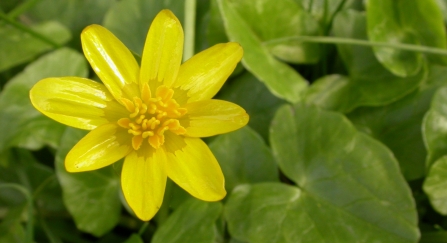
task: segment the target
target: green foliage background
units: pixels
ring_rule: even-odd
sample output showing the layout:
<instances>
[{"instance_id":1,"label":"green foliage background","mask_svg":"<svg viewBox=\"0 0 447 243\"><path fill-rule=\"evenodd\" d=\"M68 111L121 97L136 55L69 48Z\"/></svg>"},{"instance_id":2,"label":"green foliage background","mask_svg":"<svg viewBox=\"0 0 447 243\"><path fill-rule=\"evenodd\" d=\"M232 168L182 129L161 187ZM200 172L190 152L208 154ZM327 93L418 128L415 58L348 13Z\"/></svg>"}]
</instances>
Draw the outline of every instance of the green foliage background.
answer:
<instances>
[{"instance_id":1,"label":"green foliage background","mask_svg":"<svg viewBox=\"0 0 447 243\"><path fill-rule=\"evenodd\" d=\"M439 0L134 0L0 0L0 242L61 242L88 243L92 242L161 243L187 242L198 243L393 242L447 242L447 0ZM244 47L244 58L216 98L235 102L246 109L250 116L249 126L234 132L206 139L224 171L228 196L221 202L207 203L193 198L173 183L168 182L163 205L154 219L147 223L138 220L126 204L120 188L121 161L97 171L72 174L65 171L63 164L67 153L86 132L66 127L45 117L32 107L27 92L40 79L57 76L76 76L97 79L82 54L79 35L85 26L95 23L105 26L137 55L141 54L149 25L157 13L164 8L171 9L182 22L189 41L187 49L196 53L219 42L236 41Z\"/></svg>"}]
</instances>

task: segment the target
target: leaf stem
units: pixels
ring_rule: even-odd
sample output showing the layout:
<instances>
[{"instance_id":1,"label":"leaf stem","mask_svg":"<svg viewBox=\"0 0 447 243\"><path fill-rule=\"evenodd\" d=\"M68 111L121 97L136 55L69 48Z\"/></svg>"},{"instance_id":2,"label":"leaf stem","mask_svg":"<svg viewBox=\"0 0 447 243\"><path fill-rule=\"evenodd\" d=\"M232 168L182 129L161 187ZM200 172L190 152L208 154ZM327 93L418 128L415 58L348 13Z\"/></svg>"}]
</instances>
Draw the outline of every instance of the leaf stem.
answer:
<instances>
[{"instance_id":1,"label":"leaf stem","mask_svg":"<svg viewBox=\"0 0 447 243\"><path fill-rule=\"evenodd\" d=\"M0 20L2 20L4 21L10 25L24 32L28 33L34 37L41 40L42 41L47 43L55 48L60 48L61 46L57 43L45 36L33 30L27 26L24 25L9 18L9 17L2 13L0 13Z\"/></svg>"},{"instance_id":2,"label":"leaf stem","mask_svg":"<svg viewBox=\"0 0 447 243\"><path fill-rule=\"evenodd\" d=\"M384 47L399 49L409 51L420 52L441 55L447 55L447 50L443 49L425 46L408 44L398 44L392 43L378 42L374 42L366 40L345 38L326 36L294 36L292 37L287 37L275 39L263 42L264 45L280 43L288 42L292 41L309 42L327 44L340 44L351 45Z\"/></svg>"},{"instance_id":3,"label":"leaf stem","mask_svg":"<svg viewBox=\"0 0 447 243\"><path fill-rule=\"evenodd\" d=\"M185 3L185 19L184 17L185 23L184 25L185 29L185 46L183 56L183 62L187 60L193 56L194 55L195 37L195 32L196 10L196 4L197 4L196 0L186 0Z\"/></svg>"},{"instance_id":4,"label":"leaf stem","mask_svg":"<svg viewBox=\"0 0 447 243\"><path fill-rule=\"evenodd\" d=\"M149 221L146 221L140 228L138 232L138 235L141 236L142 236L142 235L145 231L149 224Z\"/></svg>"},{"instance_id":5,"label":"leaf stem","mask_svg":"<svg viewBox=\"0 0 447 243\"><path fill-rule=\"evenodd\" d=\"M24 2L17 7L12 10L7 14L10 19L14 19L19 16L23 13L25 12L32 7L41 0L29 0Z\"/></svg>"},{"instance_id":6,"label":"leaf stem","mask_svg":"<svg viewBox=\"0 0 447 243\"><path fill-rule=\"evenodd\" d=\"M34 225L33 224L34 210L33 205L32 196L26 188L20 185L12 183L3 183L5 184L0 184L0 189L11 188L9 189L14 189L22 193L25 197L27 201L28 205L28 219L27 221L25 241L27 243L33 243L33 236L34 234L33 229Z\"/></svg>"}]
</instances>

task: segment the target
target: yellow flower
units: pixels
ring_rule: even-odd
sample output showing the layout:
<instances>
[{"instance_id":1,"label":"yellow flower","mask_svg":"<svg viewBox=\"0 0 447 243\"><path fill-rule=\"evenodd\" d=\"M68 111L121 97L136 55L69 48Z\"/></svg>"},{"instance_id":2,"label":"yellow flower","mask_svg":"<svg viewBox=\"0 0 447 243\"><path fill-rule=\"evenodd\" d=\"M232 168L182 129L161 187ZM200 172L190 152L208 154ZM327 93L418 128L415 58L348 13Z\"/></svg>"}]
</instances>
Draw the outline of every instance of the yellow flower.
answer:
<instances>
[{"instance_id":1,"label":"yellow flower","mask_svg":"<svg viewBox=\"0 0 447 243\"><path fill-rule=\"evenodd\" d=\"M128 203L138 217L143 220L149 220L156 214L162 203L167 176L193 196L206 201L216 201L225 197L224 179L220 166L207 146L200 138L229 132L240 128L247 124L248 116L244 109L230 102L210 99L216 94L242 57L243 53L241 46L236 43L219 44L199 53L181 65L183 46L183 31L179 21L170 10L163 10L156 16L149 30L142 56L141 69L129 50L109 30L97 25L88 26L81 34L81 38L84 54L103 84L85 78L73 77L48 78L38 82L30 91L30 99L35 108L50 118L67 125L81 129L92 130L71 149L65 160L65 166L68 172L90 171L107 166L125 157L121 178L122 190Z\"/></svg>"}]
</instances>

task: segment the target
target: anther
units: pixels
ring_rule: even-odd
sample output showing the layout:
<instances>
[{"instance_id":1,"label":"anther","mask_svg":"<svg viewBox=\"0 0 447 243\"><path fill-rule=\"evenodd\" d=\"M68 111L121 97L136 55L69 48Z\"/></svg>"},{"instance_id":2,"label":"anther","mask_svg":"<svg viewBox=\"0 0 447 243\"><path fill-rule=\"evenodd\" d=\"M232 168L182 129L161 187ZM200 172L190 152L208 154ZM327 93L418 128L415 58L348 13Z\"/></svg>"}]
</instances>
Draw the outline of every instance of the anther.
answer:
<instances>
[{"instance_id":1,"label":"anther","mask_svg":"<svg viewBox=\"0 0 447 243\"><path fill-rule=\"evenodd\" d=\"M140 116L136 121L137 124L141 124L142 122L145 117L145 115L140 115Z\"/></svg>"},{"instance_id":2,"label":"anther","mask_svg":"<svg viewBox=\"0 0 447 243\"><path fill-rule=\"evenodd\" d=\"M140 135L142 132L141 131L137 131L130 129L129 128L128 133L135 135L134 136Z\"/></svg>"},{"instance_id":3,"label":"anther","mask_svg":"<svg viewBox=\"0 0 447 243\"><path fill-rule=\"evenodd\" d=\"M142 133L142 137L145 138L155 135L154 134L152 131L146 131Z\"/></svg>"}]
</instances>

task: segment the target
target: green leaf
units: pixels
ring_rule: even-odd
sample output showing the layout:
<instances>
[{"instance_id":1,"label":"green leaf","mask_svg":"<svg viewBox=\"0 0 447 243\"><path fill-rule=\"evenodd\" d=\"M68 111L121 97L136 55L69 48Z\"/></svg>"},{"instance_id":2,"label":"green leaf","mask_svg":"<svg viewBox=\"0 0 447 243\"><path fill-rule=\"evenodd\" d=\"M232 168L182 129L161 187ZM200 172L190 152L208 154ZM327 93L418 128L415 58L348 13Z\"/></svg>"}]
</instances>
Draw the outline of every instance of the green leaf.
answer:
<instances>
[{"instance_id":1,"label":"green leaf","mask_svg":"<svg viewBox=\"0 0 447 243\"><path fill-rule=\"evenodd\" d=\"M205 202L195 199L190 199L184 203L170 215L167 221L158 228L151 242L154 243L207 243L205 242L213 243L215 238L215 223L219 216L222 210L222 205L218 202Z\"/></svg>"},{"instance_id":2,"label":"green leaf","mask_svg":"<svg viewBox=\"0 0 447 243\"><path fill-rule=\"evenodd\" d=\"M158 0L123 0L116 3L107 13L104 19L104 26L112 32L132 51L140 55L142 54L145 41L150 25L157 14L163 9L169 9L174 12L178 19L183 23L184 9L184 1Z\"/></svg>"},{"instance_id":3,"label":"green leaf","mask_svg":"<svg viewBox=\"0 0 447 243\"><path fill-rule=\"evenodd\" d=\"M144 243L140 236L137 234L132 234L130 238L125 241L124 243Z\"/></svg>"},{"instance_id":4,"label":"green leaf","mask_svg":"<svg viewBox=\"0 0 447 243\"><path fill-rule=\"evenodd\" d=\"M213 153L216 157L220 164L225 177L225 186L227 191L231 191L238 185L248 183L254 183L271 181L272 182L278 181L278 171L270 149L265 145L263 140L258 134L248 127L244 127L232 133L221 135L214 140L209 146Z\"/></svg>"},{"instance_id":5,"label":"green leaf","mask_svg":"<svg viewBox=\"0 0 447 243\"><path fill-rule=\"evenodd\" d=\"M306 35L310 36L319 35L321 31L317 22L300 4L296 4L293 0L279 0L275 1L265 0L252 1L248 0L240 0L238 1L227 1L229 7L234 10L236 14L240 15L250 30L250 34L256 36L259 41L264 42L265 47L275 56L280 59L290 62L297 63L316 63L319 59L319 46L314 43L298 42L294 41L274 42L268 42L280 38Z\"/></svg>"},{"instance_id":6,"label":"green leaf","mask_svg":"<svg viewBox=\"0 0 447 243\"><path fill-rule=\"evenodd\" d=\"M269 125L274 115L276 110L280 105L285 103L284 101L272 95L263 83L259 82L260 81L249 72L245 72L231 82L227 83L215 98L230 101L239 105L245 109L250 117L248 125L254 129L258 133L268 142L268 133ZM262 102L258 101L262 100Z\"/></svg>"},{"instance_id":7,"label":"green leaf","mask_svg":"<svg viewBox=\"0 0 447 243\"><path fill-rule=\"evenodd\" d=\"M428 196L431 204L436 211L443 215L447 215L447 156L443 156L434 162L433 166L431 167L423 185L423 190Z\"/></svg>"},{"instance_id":8,"label":"green leaf","mask_svg":"<svg viewBox=\"0 0 447 243\"><path fill-rule=\"evenodd\" d=\"M430 107L430 103L435 92L441 85L447 85L447 81L445 78L447 75L447 68L440 66L432 66L427 80L419 89L399 100L386 106L378 107L363 107L358 109L347 115L358 129L368 134L381 141L391 149L398 160L403 174L407 180L413 180L425 176L425 161L427 153L423 142L421 129L423 117Z\"/></svg>"},{"instance_id":9,"label":"green leaf","mask_svg":"<svg viewBox=\"0 0 447 243\"><path fill-rule=\"evenodd\" d=\"M446 86L439 89L434 96L432 101L431 106L424 118L422 130L426 147L428 152L426 163L427 169L437 160L441 157L447 154L447 130L445 126L445 122L447 121L447 86Z\"/></svg>"},{"instance_id":10,"label":"green leaf","mask_svg":"<svg viewBox=\"0 0 447 243\"><path fill-rule=\"evenodd\" d=\"M93 171L78 173L70 173L65 170L64 161L66 155L69 151L86 133L85 131L67 128L61 139L61 143L56 155L56 172L62 187L64 203L73 217L78 228L83 231L87 232L99 237L111 230L118 222L121 211L121 205L119 197L120 185L119 177L115 172L112 166Z\"/></svg>"},{"instance_id":11,"label":"green leaf","mask_svg":"<svg viewBox=\"0 0 447 243\"><path fill-rule=\"evenodd\" d=\"M2 221L0 224L0 242L9 243L21 243L26 242L26 233L24 228L21 224L21 216L26 209L25 204L20 205L16 205L8 209L6 215L2 215Z\"/></svg>"},{"instance_id":12,"label":"green leaf","mask_svg":"<svg viewBox=\"0 0 447 243\"><path fill-rule=\"evenodd\" d=\"M283 173L301 189L280 185L235 189L237 202L241 201L253 208L253 210L245 210L241 207L238 217L253 217L248 222L252 223L248 231L244 231L244 235L256 233L260 240L255 242L301 242L338 242L355 242L360 240L366 242L380 241L385 242L417 242L419 236L415 204L409 188L400 172L397 162L392 153L382 144L362 133L358 132L346 118L338 113L321 110L315 107L298 104L294 107L286 105L279 109L272 123L270 139L274 155ZM272 225L267 216L291 220L277 225L277 241L262 240L273 232L265 228ZM255 209L260 207L264 205L265 211L259 213ZM232 227L242 227L237 224L229 222ZM277 205L278 201L286 204ZM257 203L250 203L253 199ZM232 205L229 200L228 205Z\"/></svg>"},{"instance_id":13,"label":"green leaf","mask_svg":"<svg viewBox=\"0 0 447 243\"><path fill-rule=\"evenodd\" d=\"M59 140L65 126L58 123L44 116L33 107L29 99L29 91L34 84L41 79L54 76L78 76L85 77L88 71L85 60L81 54L69 49L63 48L46 55L40 58L26 67L24 71L20 73L8 82L4 89L0 94L0 125L3 129L0 138L0 152L12 146L19 146L31 149L38 149L45 145L48 145L54 148L59 144Z\"/></svg>"},{"instance_id":14,"label":"green leaf","mask_svg":"<svg viewBox=\"0 0 447 243\"><path fill-rule=\"evenodd\" d=\"M445 49L447 45L446 36L442 13L435 0L418 0L400 1L378 0L371 0L367 2L368 35L371 41L391 43L402 43L428 46ZM418 53L383 47L373 47L375 54L381 63L392 72L396 75L404 77L414 75L420 70L423 64L422 54ZM431 61L446 64L447 58L433 55L429 57Z\"/></svg>"},{"instance_id":15,"label":"green leaf","mask_svg":"<svg viewBox=\"0 0 447 243\"><path fill-rule=\"evenodd\" d=\"M296 71L286 64L276 59L270 51L275 48L281 49L281 46L277 47L273 46L267 47L263 41L261 33L255 32L265 26L269 30L283 25L267 26L262 25L252 26L251 23L257 19L263 19L262 24L267 20L273 23L272 18L282 19L282 11L290 8L285 16L290 17L290 10L296 10L303 13L296 4L287 0L281 1L255 1L259 3L260 9L264 9L267 13L256 12L254 7L255 5L253 1L231 1L218 0L219 8L223 18L226 30L230 40L240 43L244 50L244 55L242 61L243 65L268 87L273 94L288 101L293 102L300 100L302 91L307 87L307 83L305 79L299 75ZM299 25L304 24L297 16L293 23ZM290 18L280 23L290 23ZM240 12L245 5L247 8L244 12ZM289 45L284 45L286 50ZM245 15L246 11L252 11ZM278 30L285 30L280 27ZM267 35L264 37L272 37Z\"/></svg>"},{"instance_id":16,"label":"green leaf","mask_svg":"<svg viewBox=\"0 0 447 243\"><path fill-rule=\"evenodd\" d=\"M347 45L338 45L337 47L345 65L349 72L349 77L334 75L325 76L314 82L307 91L305 97L306 102L315 104L326 109L347 113L360 106L382 106L396 101L415 90L422 81L426 79L427 73L426 68L422 68L420 72L414 76L406 78L402 78L395 76L383 67L374 56L371 48L367 47ZM351 10L342 12L335 17L333 32L335 36L358 39L366 39L366 20L364 14Z\"/></svg>"},{"instance_id":17,"label":"green leaf","mask_svg":"<svg viewBox=\"0 0 447 243\"><path fill-rule=\"evenodd\" d=\"M25 32L12 26L0 23L0 72L15 66L26 62L37 56L37 55L54 48L52 45ZM61 45L67 42L71 37L69 30L57 22L45 22L31 27L32 30L50 39L56 43Z\"/></svg>"}]
</instances>

